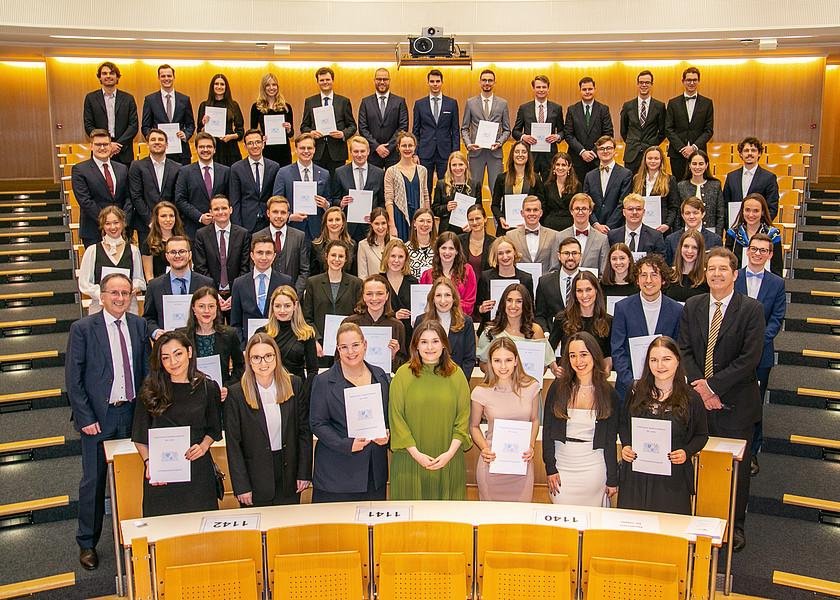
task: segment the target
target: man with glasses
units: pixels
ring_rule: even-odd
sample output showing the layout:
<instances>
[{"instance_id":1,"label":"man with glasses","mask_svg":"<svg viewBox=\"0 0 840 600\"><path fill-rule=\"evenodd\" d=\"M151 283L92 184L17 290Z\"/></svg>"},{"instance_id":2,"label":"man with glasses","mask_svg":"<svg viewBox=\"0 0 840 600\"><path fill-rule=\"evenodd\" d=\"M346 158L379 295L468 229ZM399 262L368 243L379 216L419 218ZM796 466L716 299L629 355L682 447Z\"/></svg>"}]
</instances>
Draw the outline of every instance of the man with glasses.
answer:
<instances>
[{"instance_id":1,"label":"man with glasses","mask_svg":"<svg viewBox=\"0 0 840 600\"><path fill-rule=\"evenodd\" d=\"M263 155L265 143L261 131L257 129L250 129L244 133L244 141L248 156L232 165L230 169L230 185L229 196L233 223L244 228L251 234L267 226L266 204L272 193L275 179L281 165Z\"/></svg>"},{"instance_id":2,"label":"man with glasses","mask_svg":"<svg viewBox=\"0 0 840 600\"><path fill-rule=\"evenodd\" d=\"M616 147L615 140L610 136L603 136L597 139L596 146L598 157L598 168L587 173L584 180L583 191L591 197L594 203L594 211L589 221L603 234L607 234L609 230L621 226L623 222L621 207L624 199L632 190L632 173L627 169L617 164L614 159Z\"/></svg>"},{"instance_id":3,"label":"man with glasses","mask_svg":"<svg viewBox=\"0 0 840 600\"><path fill-rule=\"evenodd\" d=\"M175 202L183 221L185 232L190 239L194 239L195 234L198 229L213 222L210 206L210 199L219 194L227 196L229 191L230 168L213 160L216 150L216 139L204 131L195 136L194 142L198 155L198 161L182 168L176 181Z\"/></svg>"},{"instance_id":4,"label":"man with glasses","mask_svg":"<svg viewBox=\"0 0 840 600\"><path fill-rule=\"evenodd\" d=\"M155 278L148 282L144 306L144 317L148 323L152 339L156 340L166 329L171 330L185 325L187 323L179 323L174 326L168 323L164 324L164 295L190 295L201 287L206 286L214 287L214 283L211 278L191 270L192 253L189 239L181 236L173 236L166 241L165 250L165 257L169 265L169 272Z\"/></svg>"},{"instance_id":5,"label":"man with glasses","mask_svg":"<svg viewBox=\"0 0 840 600\"><path fill-rule=\"evenodd\" d=\"M603 272L608 258L610 246L606 235L591 226L590 217L594 204L591 197L583 193L573 195L569 203L569 209L573 218L573 225L559 232L560 239L574 237L581 244L581 252L580 267L597 269L599 274Z\"/></svg>"},{"instance_id":6,"label":"man with glasses","mask_svg":"<svg viewBox=\"0 0 840 600\"><path fill-rule=\"evenodd\" d=\"M668 152L672 174L679 180L687 179L690 175L687 170L688 160L692 153L698 150L706 151L707 145L713 134L714 124L714 109L712 100L699 94L697 90L700 80L700 71L695 67L689 67L682 73L683 93L669 100L666 111L666 132L669 142Z\"/></svg>"},{"instance_id":7,"label":"man with glasses","mask_svg":"<svg viewBox=\"0 0 840 600\"><path fill-rule=\"evenodd\" d=\"M596 89L594 79L588 76L580 79L579 84L581 101L569 106L564 125L564 139L567 141L575 172L579 181L584 181L587 173L598 167L597 155L595 149L598 144L597 140L603 136L612 136L614 132L613 124L608 106L595 100Z\"/></svg>"},{"instance_id":8,"label":"man with glasses","mask_svg":"<svg viewBox=\"0 0 840 600\"><path fill-rule=\"evenodd\" d=\"M563 310L572 292L572 284L574 277L578 274L581 257L581 243L573 237L567 237L560 242L557 254L561 268L542 275L539 280L536 293L535 310L535 319L545 331L552 331L556 314Z\"/></svg>"},{"instance_id":9,"label":"man with glasses","mask_svg":"<svg viewBox=\"0 0 840 600\"><path fill-rule=\"evenodd\" d=\"M523 199L521 214L525 224L509 231L505 234L525 262L541 263L543 274L555 269L560 265L555 248L557 248L561 238L556 230L541 225L540 220L543 214L540 198L530 195Z\"/></svg>"},{"instance_id":10,"label":"man with glasses","mask_svg":"<svg viewBox=\"0 0 840 600\"><path fill-rule=\"evenodd\" d=\"M103 129L111 136L109 156L115 161L127 166L132 162L134 156L133 141L138 131L138 113L134 96L117 88L121 75L120 69L113 62L105 61L98 66L97 73L101 88L87 94L84 100L83 113L84 130L89 137L93 137L94 130Z\"/></svg>"},{"instance_id":11,"label":"man with glasses","mask_svg":"<svg viewBox=\"0 0 840 600\"><path fill-rule=\"evenodd\" d=\"M626 225L615 229L611 229L608 233L608 239L610 246L617 243L625 243L633 253L656 253L664 256L666 252L665 242L661 232L643 223L645 208L644 198L640 194L632 193L623 198L623 213Z\"/></svg>"},{"instance_id":12,"label":"man with glasses","mask_svg":"<svg viewBox=\"0 0 840 600\"><path fill-rule=\"evenodd\" d=\"M620 134L625 143L624 156L625 165L633 174L637 172L642 161L645 150L652 146L659 146L665 138L665 119L666 109L665 104L651 96L654 79L652 72L648 70L644 70L637 75L637 97L625 102L620 112Z\"/></svg>"},{"instance_id":13,"label":"man with glasses","mask_svg":"<svg viewBox=\"0 0 840 600\"><path fill-rule=\"evenodd\" d=\"M395 94L390 91L391 80L389 71L383 67L375 70L374 79L375 93L365 97L361 100L358 116L359 135L368 141L370 148L369 163L383 170L399 162L399 154L396 150L396 134L401 131L408 131L409 121L407 105L404 98Z\"/></svg>"},{"instance_id":14,"label":"man with glasses","mask_svg":"<svg viewBox=\"0 0 840 600\"><path fill-rule=\"evenodd\" d=\"M493 185L502 170L502 147L510 136L511 132L507 100L497 96L493 93L496 81L494 71L485 68L480 74L480 94L467 100L461 125L461 136L467 149L470 171L473 181L483 182L486 168L489 185ZM480 120L499 124L495 139L488 149L475 143Z\"/></svg>"},{"instance_id":15,"label":"man with glasses","mask_svg":"<svg viewBox=\"0 0 840 600\"><path fill-rule=\"evenodd\" d=\"M73 424L80 434L82 454L82 476L79 487L77 542L80 548L79 562L87 570L97 569L99 563L96 547L100 537L105 509L106 465L102 441L130 437L137 394L147 373L150 347L147 323L141 318L128 312L132 297L132 283L126 275L114 273L104 276L100 282L102 311L80 319L72 324L69 333L65 368L66 390L71 407Z\"/></svg>"}]
</instances>

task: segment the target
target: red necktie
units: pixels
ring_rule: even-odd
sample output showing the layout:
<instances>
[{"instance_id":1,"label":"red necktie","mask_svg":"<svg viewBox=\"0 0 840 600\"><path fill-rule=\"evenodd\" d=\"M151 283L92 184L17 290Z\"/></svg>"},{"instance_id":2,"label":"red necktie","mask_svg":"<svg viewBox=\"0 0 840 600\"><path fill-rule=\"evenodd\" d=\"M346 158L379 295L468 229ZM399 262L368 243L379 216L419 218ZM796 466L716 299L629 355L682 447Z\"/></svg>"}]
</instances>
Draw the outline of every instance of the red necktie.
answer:
<instances>
[{"instance_id":1,"label":"red necktie","mask_svg":"<svg viewBox=\"0 0 840 600\"><path fill-rule=\"evenodd\" d=\"M275 252L279 255L282 249L282 232L278 230L275 234Z\"/></svg>"},{"instance_id":2,"label":"red necktie","mask_svg":"<svg viewBox=\"0 0 840 600\"><path fill-rule=\"evenodd\" d=\"M588 236L589 231L587 230L579 230L575 229L575 236L581 236L579 235Z\"/></svg>"},{"instance_id":3,"label":"red necktie","mask_svg":"<svg viewBox=\"0 0 840 600\"><path fill-rule=\"evenodd\" d=\"M111 196L114 197L115 193L114 182L111 174L108 163L103 163L103 168L106 185Z\"/></svg>"}]
</instances>

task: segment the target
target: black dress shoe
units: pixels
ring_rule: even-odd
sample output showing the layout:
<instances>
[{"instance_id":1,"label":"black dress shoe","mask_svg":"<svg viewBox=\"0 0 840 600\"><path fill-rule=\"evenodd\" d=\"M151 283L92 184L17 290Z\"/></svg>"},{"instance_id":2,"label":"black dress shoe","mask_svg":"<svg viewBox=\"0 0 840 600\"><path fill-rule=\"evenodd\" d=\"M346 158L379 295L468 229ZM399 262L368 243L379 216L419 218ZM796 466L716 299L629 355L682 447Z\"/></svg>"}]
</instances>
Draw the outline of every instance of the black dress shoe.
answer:
<instances>
[{"instance_id":1,"label":"black dress shoe","mask_svg":"<svg viewBox=\"0 0 840 600\"><path fill-rule=\"evenodd\" d=\"M746 540L744 530L739 528L735 528L733 536L733 551L737 553L741 551L745 548L746 544Z\"/></svg>"},{"instance_id":2,"label":"black dress shoe","mask_svg":"<svg viewBox=\"0 0 840 600\"><path fill-rule=\"evenodd\" d=\"M80 548L79 561L83 568L87 570L94 570L98 567L99 561L95 548Z\"/></svg>"},{"instance_id":3,"label":"black dress shoe","mask_svg":"<svg viewBox=\"0 0 840 600\"><path fill-rule=\"evenodd\" d=\"M750 476L756 476L760 471L760 467L756 456L752 456L750 464Z\"/></svg>"}]
</instances>

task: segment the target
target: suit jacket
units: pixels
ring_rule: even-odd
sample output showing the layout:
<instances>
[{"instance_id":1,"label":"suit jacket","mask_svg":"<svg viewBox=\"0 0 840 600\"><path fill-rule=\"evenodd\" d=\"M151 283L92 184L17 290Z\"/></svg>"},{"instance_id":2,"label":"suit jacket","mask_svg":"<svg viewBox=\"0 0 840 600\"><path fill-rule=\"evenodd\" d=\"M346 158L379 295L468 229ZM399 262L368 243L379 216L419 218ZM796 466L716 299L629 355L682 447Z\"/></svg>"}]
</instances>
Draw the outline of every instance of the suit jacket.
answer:
<instances>
[{"instance_id":1,"label":"suit jacket","mask_svg":"<svg viewBox=\"0 0 840 600\"><path fill-rule=\"evenodd\" d=\"M642 224L636 243L636 252L653 252L664 256L666 252L666 246L661 232L646 225ZM626 225L615 229L611 229L608 233L608 241L610 246L617 243L624 243L626 235Z\"/></svg>"},{"instance_id":2,"label":"suit jacket","mask_svg":"<svg viewBox=\"0 0 840 600\"><path fill-rule=\"evenodd\" d=\"M325 155L333 161L347 161L348 155L347 140L355 134L357 130L356 122L353 116L352 106L349 98L334 93L331 104L334 108L336 127L345 134L343 139L337 139L327 136L317 139L314 157L316 163L320 161ZM321 93L306 98L304 105L304 111L301 126L301 133L315 131L315 124L313 108L323 106Z\"/></svg>"},{"instance_id":3,"label":"suit jacket","mask_svg":"<svg viewBox=\"0 0 840 600\"><path fill-rule=\"evenodd\" d=\"M690 123L689 121L684 94L681 94L669 100L666 111L666 132L669 142L668 156L680 156L680 150L688 144L692 144L705 152L707 144L713 135L714 123L714 109L712 100L698 94Z\"/></svg>"},{"instance_id":4,"label":"suit jacket","mask_svg":"<svg viewBox=\"0 0 840 600\"><path fill-rule=\"evenodd\" d=\"M720 182L716 178L711 178L700 188L701 198L705 206L704 227L712 227L718 235L722 236L728 226L727 206L724 204ZM690 197L696 197L696 187L688 180L682 180L677 185L680 203ZM676 220L676 229L684 228L684 223L679 213Z\"/></svg>"},{"instance_id":5,"label":"suit jacket","mask_svg":"<svg viewBox=\"0 0 840 600\"><path fill-rule=\"evenodd\" d=\"M308 279L302 303L302 308L305 320L315 327L318 340L322 343L326 314L349 315L353 313L354 307L361 295L362 289L361 280L353 275L344 272L339 287L335 301L332 297L328 273L319 274Z\"/></svg>"},{"instance_id":6,"label":"suit jacket","mask_svg":"<svg viewBox=\"0 0 840 600\"><path fill-rule=\"evenodd\" d=\"M602 191L599 168L593 169L587 173L584 182L583 191L591 196L595 206L590 218L591 222L603 224L611 229L621 226L624 222L622 207L623 200L632 191L632 173L627 169L615 163L607 181L606 192Z\"/></svg>"},{"instance_id":7,"label":"suit jacket","mask_svg":"<svg viewBox=\"0 0 840 600\"><path fill-rule=\"evenodd\" d=\"M219 289L221 278L221 261L218 237L214 224L212 223L199 229L196 233L193 248L193 267L195 271L213 279L215 288ZM231 224L230 232L227 238L226 251L227 259L226 266L228 285L231 286L237 277L250 271L250 251L251 235L247 230L235 224Z\"/></svg>"},{"instance_id":8,"label":"suit jacket","mask_svg":"<svg viewBox=\"0 0 840 600\"><path fill-rule=\"evenodd\" d=\"M761 419L761 400L756 374L763 353L765 324L763 307L760 302L739 293L734 293L724 315L715 345L713 356L713 375L707 382L712 391L720 397L721 403L727 408L717 411L718 425L728 429L744 429ZM688 299L681 318L679 344L683 363L689 383L704 378L706 354L709 332L710 315L709 310L710 294L702 294Z\"/></svg>"},{"instance_id":9,"label":"suit jacket","mask_svg":"<svg viewBox=\"0 0 840 600\"><path fill-rule=\"evenodd\" d=\"M390 92L389 93L383 118L379 108L378 94L374 94L364 97L360 104L358 116L358 126L359 134L369 141L370 147L369 162L381 168L399 161L396 149L396 134L400 131L408 131L409 121L407 105L404 98ZM386 144L391 153L387 159L382 159L376 152L376 148L382 144Z\"/></svg>"},{"instance_id":10,"label":"suit jacket","mask_svg":"<svg viewBox=\"0 0 840 600\"><path fill-rule=\"evenodd\" d=\"M260 312L257 302L255 281L251 271L246 272L235 279L231 286L232 306L231 304L230 324L236 331L241 341L243 350L248 339L248 320L252 318L264 319L268 317L271 310L270 298L275 289L283 285L294 285L291 277L272 268L271 275L268 281L266 295L265 310Z\"/></svg>"},{"instance_id":11,"label":"suit jacket","mask_svg":"<svg viewBox=\"0 0 840 600\"><path fill-rule=\"evenodd\" d=\"M452 152L460 148L460 132L459 109L457 101L450 97L442 95L438 122L435 121L432 110L430 96L426 96L415 101L413 109L412 130L417 140L417 156L422 160L430 160L436 157L445 161Z\"/></svg>"},{"instance_id":12,"label":"suit jacket","mask_svg":"<svg viewBox=\"0 0 840 600\"><path fill-rule=\"evenodd\" d=\"M109 407L109 399L114 377L114 368L104 314L101 312L82 318L72 323L68 337L65 370L65 385L72 412L72 420L77 431L96 422L103 423ZM123 316L130 338L134 389L137 394L147 374L150 349L148 324L141 318L128 312Z\"/></svg>"},{"instance_id":13,"label":"suit jacket","mask_svg":"<svg viewBox=\"0 0 840 600\"><path fill-rule=\"evenodd\" d=\"M762 277L762 281L756 298L763 306L766 325L764 332L764 343L762 355L758 367L770 369L774 363L774 340L780 331L785 316L787 303L785 290L784 279L775 274L765 270ZM735 292L747 296L747 282L746 267L738 270L738 276L735 282Z\"/></svg>"},{"instance_id":14,"label":"suit jacket","mask_svg":"<svg viewBox=\"0 0 840 600\"><path fill-rule=\"evenodd\" d=\"M596 268L599 270L599 274L604 272L611 244L608 240L608 237L595 229L590 225L586 243L583 249L579 267ZM569 237L575 237L575 225L572 226L558 233L561 241Z\"/></svg>"},{"instance_id":15,"label":"suit jacket","mask_svg":"<svg viewBox=\"0 0 840 600\"><path fill-rule=\"evenodd\" d=\"M214 350L219 356L223 386L229 388L240 381L245 369L243 352L240 348L240 342L236 333L231 327L224 326L221 332L217 330L214 334ZM195 334L190 337L195 349L196 345ZM176 330L187 335L187 327Z\"/></svg>"},{"instance_id":16,"label":"suit jacket","mask_svg":"<svg viewBox=\"0 0 840 600\"><path fill-rule=\"evenodd\" d=\"M539 229L539 239L536 256L532 257L528 248L525 229L518 227L507 232L506 236L511 242L519 253L523 256L522 262L538 262L542 264L543 273L546 273L559 267L558 250L561 239L558 231L542 226Z\"/></svg>"},{"instance_id":17,"label":"suit jacket","mask_svg":"<svg viewBox=\"0 0 840 600\"><path fill-rule=\"evenodd\" d=\"M779 195L777 176L759 165L756 169L746 194L759 193L765 198L771 216L774 220L778 213ZM741 202L745 196L742 189L743 166L727 174L723 188L723 196L724 206L727 207L729 202Z\"/></svg>"},{"instance_id":18,"label":"suit jacket","mask_svg":"<svg viewBox=\"0 0 840 600\"><path fill-rule=\"evenodd\" d=\"M152 219L152 212L157 204L162 200L175 202L175 189L177 177L182 165L169 158L165 158L162 186L158 186L157 178L151 156L140 160L133 161L128 170L128 177L129 193L133 210L135 227L138 222L148 227Z\"/></svg>"},{"instance_id":19,"label":"suit jacket","mask_svg":"<svg viewBox=\"0 0 840 600\"><path fill-rule=\"evenodd\" d=\"M624 158L625 163L631 163L650 146L658 146L666 138L665 127L665 120L666 108L664 103L651 97L648 101L647 119L642 127L639 120L639 100L638 96L623 104L620 114L620 134L625 143Z\"/></svg>"},{"instance_id":20,"label":"suit jacket","mask_svg":"<svg viewBox=\"0 0 840 600\"><path fill-rule=\"evenodd\" d=\"M254 502L260 504L269 503L278 492L276 488L277 475L275 471L268 430L262 402L258 402L258 407L255 411L245 401L241 383L230 386L227 399L224 404L226 451L233 490L236 496L251 491ZM309 427L308 398L301 379L292 373L291 378L293 396L280 404L283 459L281 479L283 487L279 495L290 497L296 495L296 480L312 480L312 434Z\"/></svg>"},{"instance_id":21,"label":"suit jacket","mask_svg":"<svg viewBox=\"0 0 840 600\"><path fill-rule=\"evenodd\" d=\"M275 178L272 195L280 195L286 197L290 204L290 213L295 213L294 194L294 181L302 181L299 165L295 162L279 169ZM325 211L319 207L316 215L311 215L302 222L295 222L289 221L288 225L305 233L307 241L317 238L320 232L322 218ZM313 163L311 167L312 171L312 181L317 181L317 194L326 198L330 197L331 188L329 171Z\"/></svg>"},{"instance_id":22,"label":"suit jacket","mask_svg":"<svg viewBox=\"0 0 840 600\"><path fill-rule=\"evenodd\" d=\"M335 170L332 180L332 189L330 197L332 203L338 205L343 197L348 195L350 189L356 189L355 170L355 164L351 161ZM384 208L385 204L384 189L384 170L368 162L367 173L363 189L373 192L372 208L380 207ZM344 210L346 218L347 210L345 206ZM352 223L347 226L357 225Z\"/></svg>"},{"instance_id":23,"label":"suit jacket","mask_svg":"<svg viewBox=\"0 0 840 600\"><path fill-rule=\"evenodd\" d=\"M200 163L196 162L184 167L179 173L176 184L175 193L175 202L183 221L186 234L192 239L197 231L201 226L200 217L209 210L211 197L218 194L228 195L230 171L229 167L215 162L213 164L213 178L212 195L208 196Z\"/></svg>"},{"instance_id":24,"label":"suit jacket","mask_svg":"<svg viewBox=\"0 0 840 600\"><path fill-rule=\"evenodd\" d=\"M568 144L570 154L574 160L580 161L579 155L584 150L590 150L594 152L597 139L604 135L613 135L614 131L612 120L608 106L597 101L593 101L590 118L590 123L587 128L586 123L584 109L582 101L576 102L568 107L564 128L564 137Z\"/></svg>"},{"instance_id":25,"label":"suit jacket","mask_svg":"<svg viewBox=\"0 0 840 600\"><path fill-rule=\"evenodd\" d=\"M273 194L273 188L277 173L280 168L279 164L263 156L264 166L260 174L260 190L257 189L254 177L254 170L250 162L250 157L244 159L231 165L230 172L229 199L233 212L231 216L232 222L244 228L250 232L256 231L267 223L266 210L266 202Z\"/></svg>"},{"instance_id":26,"label":"suit jacket","mask_svg":"<svg viewBox=\"0 0 840 600\"><path fill-rule=\"evenodd\" d=\"M519 141L523 135L531 135L531 124L537 122L537 118L535 101L531 100L520 105L517 111L513 128L511 134L515 141ZM545 122L552 124L551 133L561 137L556 142L552 144L547 156L552 156L558 152L558 143L563 139L564 131L564 125L563 110L561 106L547 99L546 106Z\"/></svg>"},{"instance_id":27,"label":"suit jacket","mask_svg":"<svg viewBox=\"0 0 840 600\"><path fill-rule=\"evenodd\" d=\"M611 335L611 350L614 370L616 371L616 389L621 399L632 385L634 379L628 338L650 335L663 335L677 340L681 325L680 318L684 314L683 307L676 301L661 293L661 306L656 326L653 332L649 332L640 294L638 293L619 301L615 306Z\"/></svg>"},{"instance_id":28,"label":"suit jacket","mask_svg":"<svg viewBox=\"0 0 840 600\"><path fill-rule=\"evenodd\" d=\"M128 195L128 168L124 165L113 160L109 162L112 175L115 180L115 192L112 197L108 190L104 176L93 159L88 159L72 166L71 173L72 188L80 208L80 219L79 234L81 238L101 238L98 221L100 210L113 204L126 211L127 224L131 222L133 211Z\"/></svg>"},{"instance_id":29,"label":"suit jacket","mask_svg":"<svg viewBox=\"0 0 840 600\"><path fill-rule=\"evenodd\" d=\"M685 232L684 227L672 233L665 238L665 258L667 263L672 267L675 259L679 251L678 246L680 239ZM712 248L722 246L722 240L720 236L703 227L700 232L703 237L706 253Z\"/></svg>"},{"instance_id":30,"label":"suit jacket","mask_svg":"<svg viewBox=\"0 0 840 600\"><path fill-rule=\"evenodd\" d=\"M112 159L127 166L132 161L134 156L133 141L138 131L138 117L136 103L133 95L118 89L115 93L115 117L113 141L122 145L122 150ZM83 122L86 135L90 136L92 129L103 129L108 130L108 122L104 96L101 88L89 93L85 96L83 110Z\"/></svg>"},{"instance_id":31,"label":"suit jacket","mask_svg":"<svg viewBox=\"0 0 840 600\"><path fill-rule=\"evenodd\" d=\"M360 493L368 491L369 473L373 476L373 488L378 489L387 484L388 470L388 447L369 442L360 452L352 452L353 438L348 437L344 390L351 387L343 375L340 365L337 361L326 371L315 377L310 398L310 425L313 435L319 439L315 449L314 488L333 493ZM386 428L388 426L388 403L390 378L381 368L367 364L372 376L371 384L380 384Z\"/></svg>"},{"instance_id":32,"label":"suit jacket","mask_svg":"<svg viewBox=\"0 0 840 600\"><path fill-rule=\"evenodd\" d=\"M154 333L157 329L163 329L163 296L173 294L169 272L155 278L148 282L145 297L143 318L147 321L150 333ZM192 271L188 292L191 294L201 287L206 286L215 287L213 280L205 275Z\"/></svg>"},{"instance_id":33,"label":"suit jacket","mask_svg":"<svg viewBox=\"0 0 840 600\"><path fill-rule=\"evenodd\" d=\"M542 327L545 332L551 332L554 327L555 316L565 308L565 302L563 294L561 292L561 280L562 268L542 275L538 280L537 287L535 294L535 321Z\"/></svg>"},{"instance_id":34,"label":"suit jacket","mask_svg":"<svg viewBox=\"0 0 840 600\"><path fill-rule=\"evenodd\" d=\"M508 106L508 101L494 94L490 108L489 118L485 118L483 108L483 99L480 95L469 98L466 103L461 126L461 136L466 147L471 145L475 138L480 120L487 120L500 124L496 138L496 142L500 144L498 148L489 152L495 157L502 159L502 146L511 134ZM469 156L476 156L485 149L469 150Z\"/></svg>"},{"instance_id":35,"label":"suit jacket","mask_svg":"<svg viewBox=\"0 0 840 600\"><path fill-rule=\"evenodd\" d=\"M179 124L180 130L184 132L185 139L181 141L181 155L168 155L185 165L190 163L191 155L189 141L195 132L196 125L190 97L175 90L174 94L173 115L171 122ZM144 138L148 138L149 133L152 128L156 128L158 124L170 122L168 118L160 90L145 96L143 104L141 130Z\"/></svg>"},{"instance_id":36,"label":"suit jacket","mask_svg":"<svg viewBox=\"0 0 840 600\"><path fill-rule=\"evenodd\" d=\"M306 286L306 282L310 274L310 255L311 243L306 240L303 232L287 226L284 242L280 253L276 255L272 268L291 277L294 282L294 286L299 297L302 297ZM270 226L255 233L254 237L265 235L272 237Z\"/></svg>"}]
</instances>

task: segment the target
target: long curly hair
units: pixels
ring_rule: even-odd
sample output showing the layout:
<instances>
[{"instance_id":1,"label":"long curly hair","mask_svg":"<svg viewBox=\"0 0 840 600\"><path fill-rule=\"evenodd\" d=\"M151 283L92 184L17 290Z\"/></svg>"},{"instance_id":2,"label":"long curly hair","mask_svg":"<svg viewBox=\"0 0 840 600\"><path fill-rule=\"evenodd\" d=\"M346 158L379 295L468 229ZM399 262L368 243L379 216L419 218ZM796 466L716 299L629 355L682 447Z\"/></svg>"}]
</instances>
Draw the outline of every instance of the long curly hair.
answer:
<instances>
[{"instance_id":1,"label":"long curly hair","mask_svg":"<svg viewBox=\"0 0 840 600\"><path fill-rule=\"evenodd\" d=\"M185 333L174 331L161 334L154 344L151 357L149 373L142 385L139 395L139 399L144 405L151 416L156 417L160 416L172 405L173 399L172 382L169 373L162 364L161 357L162 347L170 341L176 341L188 352L192 350L192 354L189 359L187 375L193 391L206 380L206 376L196 368L197 357L192 343Z\"/></svg>"}]
</instances>

